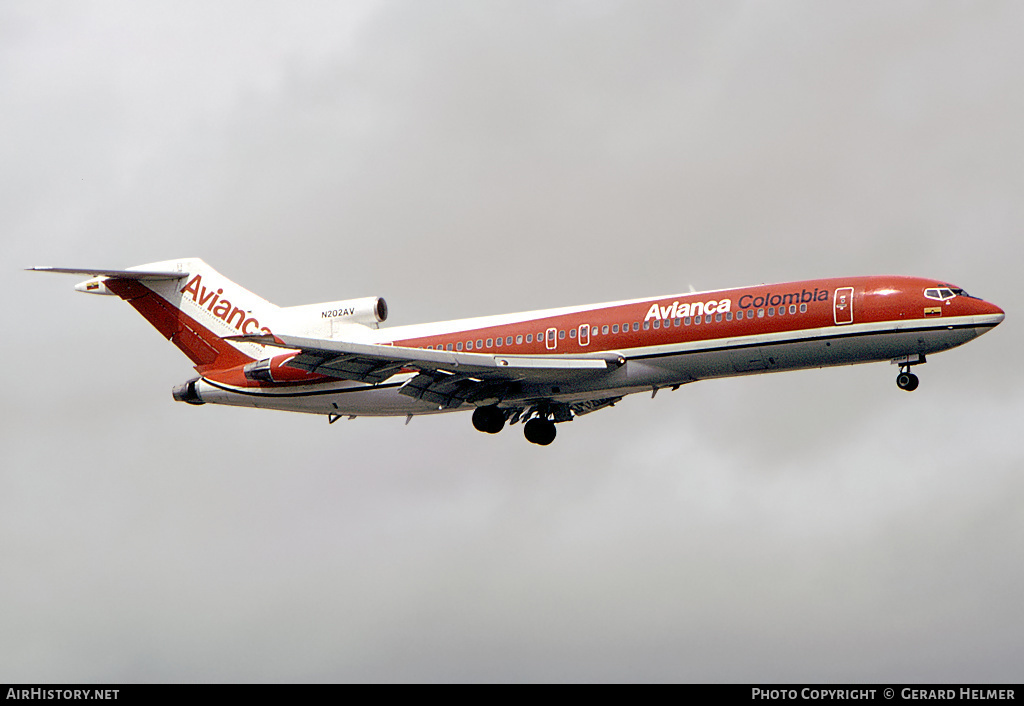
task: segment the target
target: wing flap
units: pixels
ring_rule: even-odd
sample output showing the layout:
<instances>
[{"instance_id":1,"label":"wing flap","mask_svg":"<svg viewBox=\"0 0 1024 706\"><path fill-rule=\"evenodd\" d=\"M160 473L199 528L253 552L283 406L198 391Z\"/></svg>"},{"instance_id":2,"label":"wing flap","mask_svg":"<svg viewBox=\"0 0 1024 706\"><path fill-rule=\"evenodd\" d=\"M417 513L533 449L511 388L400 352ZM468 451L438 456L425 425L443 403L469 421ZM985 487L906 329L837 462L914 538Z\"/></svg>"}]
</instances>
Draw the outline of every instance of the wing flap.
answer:
<instances>
[{"instance_id":1,"label":"wing flap","mask_svg":"<svg viewBox=\"0 0 1024 706\"><path fill-rule=\"evenodd\" d=\"M487 385L480 380L463 375L452 374L446 375L439 373L420 373L408 381L397 391L401 394L433 404L443 408L457 407L466 402L476 397L476 393L483 392L482 385L492 389L493 384ZM502 388L509 383L499 383Z\"/></svg>"}]
</instances>

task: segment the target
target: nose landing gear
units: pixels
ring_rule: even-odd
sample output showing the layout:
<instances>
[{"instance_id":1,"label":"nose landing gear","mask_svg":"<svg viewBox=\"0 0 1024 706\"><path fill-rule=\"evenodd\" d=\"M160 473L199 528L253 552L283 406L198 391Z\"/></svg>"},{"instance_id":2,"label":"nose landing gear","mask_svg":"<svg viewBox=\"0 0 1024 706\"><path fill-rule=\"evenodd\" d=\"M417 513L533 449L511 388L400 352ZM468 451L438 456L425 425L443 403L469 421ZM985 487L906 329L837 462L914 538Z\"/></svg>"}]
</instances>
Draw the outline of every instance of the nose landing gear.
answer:
<instances>
[{"instance_id":1,"label":"nose landing gear","mask_svg":"<svg viewBox=\"0 0 1024 706\"><path fill-rule=\"evenodd\" d=\"M919 385L919 378L908 370L902 371L897 377L897 386L901 389L907 391L913 391L917 389Z\"/></svg>"},{"instance_id":2,"label":"nose landing gear","mask_svg":"<svg viewBox=\"0 0 1024 706\"><path fill-rule=\"evenodd\" d=\"M922 354L914 354L893 360L892 363L900 366L900 371L897 377L897 386L901 389L909 392L917 389L920 383L918 376L911 372L911 366L925 363L927 358Z\"/></svg>"},{"instance_id":3,"label":"nose landing gear","mask_svg":"<svg viewBox=\"0 0 1024 706\"><path fill-rule=\"evenodd\" d=\"M896 381L899 388L908 392L916 390L920 383L918 376L911 372L911 367L909 363L902 365Z\"/></svg>"}]
</instances>

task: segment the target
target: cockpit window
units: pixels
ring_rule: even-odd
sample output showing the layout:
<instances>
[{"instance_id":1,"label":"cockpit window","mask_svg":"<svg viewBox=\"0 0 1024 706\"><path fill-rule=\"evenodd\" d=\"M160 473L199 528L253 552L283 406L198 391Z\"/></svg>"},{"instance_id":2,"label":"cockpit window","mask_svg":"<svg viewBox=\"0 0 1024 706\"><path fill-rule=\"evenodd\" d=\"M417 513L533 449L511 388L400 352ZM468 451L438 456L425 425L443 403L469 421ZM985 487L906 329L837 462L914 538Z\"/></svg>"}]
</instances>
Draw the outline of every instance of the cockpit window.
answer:
<instances>
[{"instance_id":1,"label":"cockpit window","mask_svg":"<svg viewBox=\"0 0 1024 706\"><path fill-rule=\"evenodd\" d=\"M925 290L923 295L927 298L939 301L945 301L953 298L957 296L970 296L963 289L946 285L948 286L930 288Z\"/></svg>"}]
</instances>

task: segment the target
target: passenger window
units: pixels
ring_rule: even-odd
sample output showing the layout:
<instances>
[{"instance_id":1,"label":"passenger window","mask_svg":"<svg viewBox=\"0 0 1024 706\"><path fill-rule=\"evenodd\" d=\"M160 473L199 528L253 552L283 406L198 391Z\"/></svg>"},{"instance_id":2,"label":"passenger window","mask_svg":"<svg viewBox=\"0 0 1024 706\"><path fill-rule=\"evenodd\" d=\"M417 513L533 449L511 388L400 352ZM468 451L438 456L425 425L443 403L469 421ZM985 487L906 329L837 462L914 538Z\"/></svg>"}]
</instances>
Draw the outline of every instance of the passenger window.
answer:
<instances>
[{"instance_id":1,"label":"passenger window","mask_svg":"<svg viewBox=\"0 0 1024 706\"><path fill-rule=\"evenodd\" d=\"M679 327L681 324L681 319L677 318L675 318L673 323L674 327Z\"/></svg>"},{"instance_id":2,"label":"passenger window","mask_svg":"<svg viewBox=\"0 0 1024 706\"><path fill-rule=\"evenodd\" d=\"M612 327L612 333L615 334L619 333L619 324L614 324Z\"/></svg>"},{"instance_id":3,"label":"passenger window","mask_svg":"<svg viewBox=\"0 0 1024 706\"><path fill-rule=\"evenodd\" d=\"M800 313L806 313L807 311L807 305L803 303L800 306Z\"/></svg>"},{"instance_id":4,"label":"passenger window","mask_svg":"<svg viewBox=\"0 0 1024 706\"><path fill-rule=\"evenodd\" d=\"M596 326L594 326L591 331L591 335L598 335L599 331L599 328Z\"/></svg>"},{"instance_id":5,"label":"passenger window","mask_svg":"<svg viewBox=\"0 0 1024 706\"><path fill-rule=\"evenodd\" d=\"M466 344L466 350L473 350L473 342L471 341L467 341Z\"/></svg>"},{"instance_id":6,"label":"passenger window","mask_svg":"<svg viewBox=\"0 0 1024 706\"><path fill-rule=\"evenodd\" d=\"M558 335L559 340L564 340L565 338L565 331L563 330L559 330Z\"/></svg>"},{"instance_id":7,"label":"passenger window","mask_svg":"<svg viewBox=\"0 0 1024 706\"><path fill-rule=\"evenodd\" d=\"M462 351L463 349L463 344L462 342L458 342L456 345L456 350L458 351Z\"/></svg>"},{"instance_id":8,"label":"passenger window","mask_svg":"<svg viewBox=\"0 0 1024 706\"><path fill-rule=\"evenodd\" d=\"M650 323L646 321L643 324L643 329L646 331L650 329Z\"/></svg>"},{"instance_id":9,"label":"passenger window","mask_svg":"<svg viewBox=\"0 0 1024 706\"><path fill-rule=\"evenodd\" d=\"M763 318L765 313L765 309L759 309L757 312L757 317L759 318Z\"/></svg>"},{"instance_id":10,"label":"passenger window","mask_svg":"<svg viewBox=\"0 0 1024 706\"><path fill-rule=\"evenodd\" d=\"M569 335L571 339L575 339L576 337L576 329L572 329L569 331Z\"/></svg>"},{"instance_id":11,"label":"passenger window","mask_svg":"<svg viewBox=\"0 0 1024 706\"><path fill-rule=\"evenodd\" d=\"M476 342L476 345L477 349L481 349L483 346L483 341L482 339L478 339Z\"/></svg>"},{"instance_id":12,"label":"passenger window","mask_svg":"<svg viewBox=\"0 0 1024 706\"><path fill-rule=\"evenodd\" d=\"M722 322L723 318L723 314L720 313L716 313L715 318L716 322Z\"/></svg>"},{"instance_id":13,"label":"passenger window","mask_svg":"<svg viewBox=\"0 0 1024 706\"><path fill-rule=\"evenodd\" d=\"M746 319L750 319L754 318L754 310L752 309L748 309Z\"/></svg>"},{"instance_id":14,"label":"passenger window","mask_svg":"<svg viewBox=\"0 0 1024 706\"><path fill-rule=\"evenodd\" d=\"M522 344L523 342L523 335L517 335L516 338L516 343L518 344Z\"/></svg>"},{"instance_id":15,"label":"passenger window","mask_svg":"<svg viewBox=\"0 0 1024 706\"><path fill-rule=\"evenodd\" d=\"M702 322L702 316L695 316L693 319L695 325L700 325Z\"/></svg>"},{"instance_id":16,"label":"passenger window","mask_svg":"<svg viewBox=\"0 0 1024 706\"><path fill-rule=\"evenodd\" d=\"M661 320L655 320L653 323L654 330L655 329L660 329L661 324L660 321Z\"/></svg>"},{"instance_id":17,"label":"passenger window","mask_svg":"<svg viewBox=\"0 0 1024 706\"><path fill-rule=\"evenodd\" d=\"M639 322L633 322L633 331L635 332L639 331Z\"/></svg>"},{"instance_id":18,"label":"passenger window","mask_svg":"<svg viewBox=\"0 0 1024 706\"><path fill-rule=\"evenodd\" d=\"M450 343L445 346L445 350L448 351L452 351L453 347L451 343Z\"/></svg>"},{"instance_id":19,"label":"passenger window","mask_svg":"<svg viewBox=\"0 0 1024 706\"><path fill-rule=\"evenodd\" d=\"M493 345L493 339L488 338L486 342L486 346L487 348L491 348Z\"/></svg>"},{"instance_id":20,"label":"passenger window","mask_svg":"<svg viewBox=\"0 0 1024 706\"><path fill-rule=\"evenodd\" d=\"M513 340L512 336L508 336L505 340L506 345L512 345Z\"/></svg>"},{"instance_id":21,"label":"passenger window","mask_svg":"<svg viewBox=\"0 0 1024 706\"><path fill-rule=\"evenodd\" d=\"M504 339L500 337L495 340L495 342L497 347L501 347L503 344Z\"/></svg>"},{"instance_id":22,"label":"passenger window","mask_svg":"<svg viewBox=\"0 0 1024 706\"><path fill-rule=\"evenodd\" d=\"M767 311L769 317L774 317L775 313L775 311L774 307L769 307Z\"/></svg>"},{"instance_id":23,"label":"passenger window","mask_svg":"<svg viewBox=\"0 0 1024 706\"><path fill-rule=\"evenodd\" d=\"M526 335L526 343L532 343L533 339L533 335L532 333Z\"/></svg>"},{"instance_id":24,"label":"passenger window","mask_svg":"<svg viewBox=\"0 0 1024 706\"><path fill-rule=\"evenodd\" d=\"M793 315L797 313L796 312L797 308L795 304L791 304L789 308L789 314Z\"/></svg>"},{"instance_id":25,"label":"passenger window","mask_svg":"<svg viewBox=\"0 0 1024 706\"><path fill-rule=\"evenodd\" d=\"M607 335L609 331L609 326L607 325L603 325L602 329L602 333L603 335Z\"/></svg>"},{"instance_id":26,"label":"passenger window","mask_svg":"<svg viewBox=\"0 0 1024 706\"><path fill-rule=\"evenodd\" d=\"M683 322L684 326L690 326L692 321L691 317L684 317Z\"/></svg>"},{"instance_id":27,"label":"passenger window","mask_svg":"<svg viewBox=\"0 0 1024 706\"><path fill-rule=\"evenodd\" d=\"M730 310L730 312L726 312L725 317L726 315L726 321L730 321L730 323L733 319L733 314Z\"/></svg>"}]
</instances>

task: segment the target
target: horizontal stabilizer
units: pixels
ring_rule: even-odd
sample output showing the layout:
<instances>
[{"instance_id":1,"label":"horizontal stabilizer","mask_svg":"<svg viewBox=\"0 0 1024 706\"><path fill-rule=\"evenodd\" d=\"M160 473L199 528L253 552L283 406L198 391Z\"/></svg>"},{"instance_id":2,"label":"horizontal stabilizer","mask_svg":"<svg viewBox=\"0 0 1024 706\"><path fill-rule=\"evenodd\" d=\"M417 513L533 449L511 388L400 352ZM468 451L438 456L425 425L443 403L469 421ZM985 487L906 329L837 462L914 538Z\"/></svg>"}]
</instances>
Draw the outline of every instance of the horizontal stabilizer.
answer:
<instances>
[{"instance_id":1,"label":"horizontal stabilizer","mask_svg":"<svg viewBox=\"0 0 1024 706\"><path fill-rule=\"evenodd\" d=\"M27 268L28 271L35 271L70 274L88 275L94 277L106 277L119 279L145 281L176 280L188 276L188 272L166 272L130 270L93 269L71 268L61 268L45 266Z\"/></svg>"}]
</instances>

